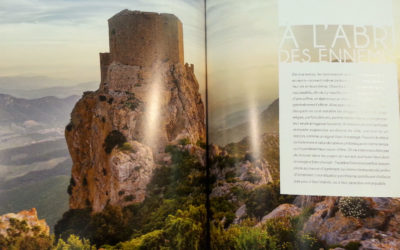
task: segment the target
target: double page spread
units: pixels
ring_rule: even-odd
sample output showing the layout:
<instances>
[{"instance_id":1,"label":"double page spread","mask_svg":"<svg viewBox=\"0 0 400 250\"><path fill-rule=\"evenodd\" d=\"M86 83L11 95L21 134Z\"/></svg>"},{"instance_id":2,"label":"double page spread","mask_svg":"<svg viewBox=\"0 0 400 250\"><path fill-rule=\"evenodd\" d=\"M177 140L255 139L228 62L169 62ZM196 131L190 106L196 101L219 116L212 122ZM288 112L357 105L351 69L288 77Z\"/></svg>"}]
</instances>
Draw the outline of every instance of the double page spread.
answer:
<instances>
[{"instance_id":1,"label":"double page spread","mask_svg":"<svg viewBox=\"0 0 400 250\"><path fill-rule=\"evenodd\" d=\"M0 239L0 249L400 249L400 144L399 124L400 2L396 0L259 0L247 1L201 0L145 1L134 0L129 2L9 1L0 4L0 26L2 57L0 61Z\"/></svg>"}]
</instances>

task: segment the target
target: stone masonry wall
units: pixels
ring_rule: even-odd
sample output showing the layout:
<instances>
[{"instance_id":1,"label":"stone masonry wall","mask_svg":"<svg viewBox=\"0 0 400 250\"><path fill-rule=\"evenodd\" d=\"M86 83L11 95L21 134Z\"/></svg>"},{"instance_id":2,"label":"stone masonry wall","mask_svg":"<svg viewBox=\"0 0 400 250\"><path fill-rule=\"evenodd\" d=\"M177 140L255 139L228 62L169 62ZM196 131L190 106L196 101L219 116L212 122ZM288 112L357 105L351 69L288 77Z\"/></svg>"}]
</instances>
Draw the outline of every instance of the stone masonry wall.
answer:
<instances>
[{"instance_id":1,"label":"stone masonry wall","mask_svg":"<svg viewBox=\"0 0 400 250\"><path fill-rule=\"evenodd\" d=\"M109 53L100 53L100 61L101 79L101 83L103 83L107 77L107 74L108 68L112 61L111 54Z\"/></svg>"},{"instance_id":2,"label":"stone masonry wall","mask_svg":"<svg viewBox=\"0 0 400 250\"><path fill-rule=\"evenodd\" d=\"M183 40L182 23L175 15L123 10L108 20L109 24L109 33L110 51L113 61L132 66L152 66L156 61L166 62L174 64L179 63L184 64Z\"/></svg>"}]
</instances>

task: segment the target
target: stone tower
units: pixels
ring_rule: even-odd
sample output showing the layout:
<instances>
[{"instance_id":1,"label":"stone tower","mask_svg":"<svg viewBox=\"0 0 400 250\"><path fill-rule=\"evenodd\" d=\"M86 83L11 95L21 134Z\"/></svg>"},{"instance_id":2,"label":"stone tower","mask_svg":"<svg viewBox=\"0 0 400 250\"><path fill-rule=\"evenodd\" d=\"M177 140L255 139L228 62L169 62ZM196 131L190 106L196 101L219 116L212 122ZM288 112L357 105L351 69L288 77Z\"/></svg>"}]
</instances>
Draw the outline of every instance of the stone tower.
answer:
<instances>
[{"instance_id":1,"label":"stone tower","mask_svg":"<svg viewBox=\"0 0 400 250\"><path fill-rule=\"evenodd\" d=\"M182 23L174 14L162 14L146 12L123 10L112 17L108 20L109 28L109 39L110 53L100 53L101 75L102 82L106 78L108 66L113 62L118 62L122 64L133 66L139 66L148 67L157 62L168 62L174 64L179 63L184 64L183 38Z\"/></svg>"}]
</instances>

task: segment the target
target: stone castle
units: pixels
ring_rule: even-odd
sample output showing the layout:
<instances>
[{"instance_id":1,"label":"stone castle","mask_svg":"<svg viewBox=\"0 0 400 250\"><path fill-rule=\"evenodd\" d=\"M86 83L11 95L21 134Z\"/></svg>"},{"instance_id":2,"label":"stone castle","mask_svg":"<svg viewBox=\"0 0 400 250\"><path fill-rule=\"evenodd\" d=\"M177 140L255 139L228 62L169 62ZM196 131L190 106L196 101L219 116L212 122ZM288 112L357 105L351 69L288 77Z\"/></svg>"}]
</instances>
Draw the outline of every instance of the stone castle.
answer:
<instances>
[{"instance_id":1,"label":"stone castle","mask_svg":"<svg viewBox=\"0 0 400 250\"><path fill-rule=\"evenodd\" d=\"M109 26L110 53L100 53L101 81L99 89L93 92L85 92L82 98L78 101L71 114L71 122L66 128L65 135L73 163L70 184L68 190L70 197L70 209L90 208L95 212L102 211L107 205L124 206L141 202L146 198L146 186L151 182L154 170L170 161L172 157L164 151L167 145L177 143L184 139L196 148L196 143L205 138L205 118L204 107L199 90L199 85L194 74L194 67L184 63L182 24L177 17L171 14L163 14L123 10L108 20Z\"/></svg>"}]
</instances>

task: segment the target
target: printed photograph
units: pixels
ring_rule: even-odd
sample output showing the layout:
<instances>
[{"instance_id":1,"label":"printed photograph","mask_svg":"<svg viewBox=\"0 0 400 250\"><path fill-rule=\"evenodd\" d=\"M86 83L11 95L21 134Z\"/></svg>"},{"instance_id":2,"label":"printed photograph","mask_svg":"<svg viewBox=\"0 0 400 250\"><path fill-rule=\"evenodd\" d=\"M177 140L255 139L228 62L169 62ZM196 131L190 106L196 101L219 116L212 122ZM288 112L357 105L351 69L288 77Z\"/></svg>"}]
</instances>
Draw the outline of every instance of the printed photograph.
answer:
<instances>
[{"instance_id":1,"label":"printed photograph","mask_svg":"<svg viewBox=\"0 0 400 250\"><path fill-rule=\"evenodd\" d=\"M316 0L248 0L118 0L114 1L32 0L1 0L0 7L0 250L75 249L127 249L304 250L400 249L400 200L397 187L400 141L399 118L400 36L400 1L382 0L359 4L361 0L349 0L346 6L316 4ZM332 25L321 21L333 16Z\"/></svg>"},{"instance_id":2,"label":"printed photograph","mask_svg":"<svg viewBox=\"0 0 400 250\"><path fill-rule=\"evenodd\" d=\"M205 116L205 64L204 1L198 1L91 1L7 1L1 3L0 27L2 59L0 65L0 215L0 249L206 249L206 215Z\"/></svg>"},{"instance_id":3,"label":"printed photograph","mask_svg":"<svg viewBox=\"0 0 400 250\"><path fill-rule=\"evenodd\" d=\"M301 54L302 50L309 49L310 62L318 61L316 49L312 50L313 40L312 25L296 25L290 26L292 33L285 34L285 28L279 24L279 1L230 1L208 1L207 9L208 73L208 99L211 187L210 199L211 219L211 249L400 249L399 213L400 199L395 197L374 197L283 195L281 191L281 162L288 155L279 154L285 150L280 147L281 136L285 136L280 129L280 117L291 114L278 112L280 108L288 109L280 105L279 94L284 91L279 82L280 62L291 62L286 53L297 45L300 51L296 61L308 58ZM374 48L374 36L373 27L367 26L364 37L358 40L359 47L366 46L368 37L372 38L367 49L376 54L382 49L385 55L380 54L380 62L397 63L397 79L400 79L400 46L399 39L400 15L395 9L399 8L399 3L393 0L393 29L380 26L375 34L377 38L387 42L387 47L378 41L378 48ZM342 32L336 33L339 25L333 25L328 28L321 24L318 28L317 45L326 45L330 47L336 36L339 36L330 60L329 55L323 60L335 63L354 63L358 56L353 54L354 44L354 27L347 25L343 30L348 38L347 43ZM304 10L299 3L297 17L301 21L303 17L299 13ZM371 58L367 60L363 56L361 61L376 62ZM386 99L381 99L379 104L385 103ZM360 5L359 12L365 11ZM298 44L293 44L293 36Z\"/></svg>"}]
</instances>

